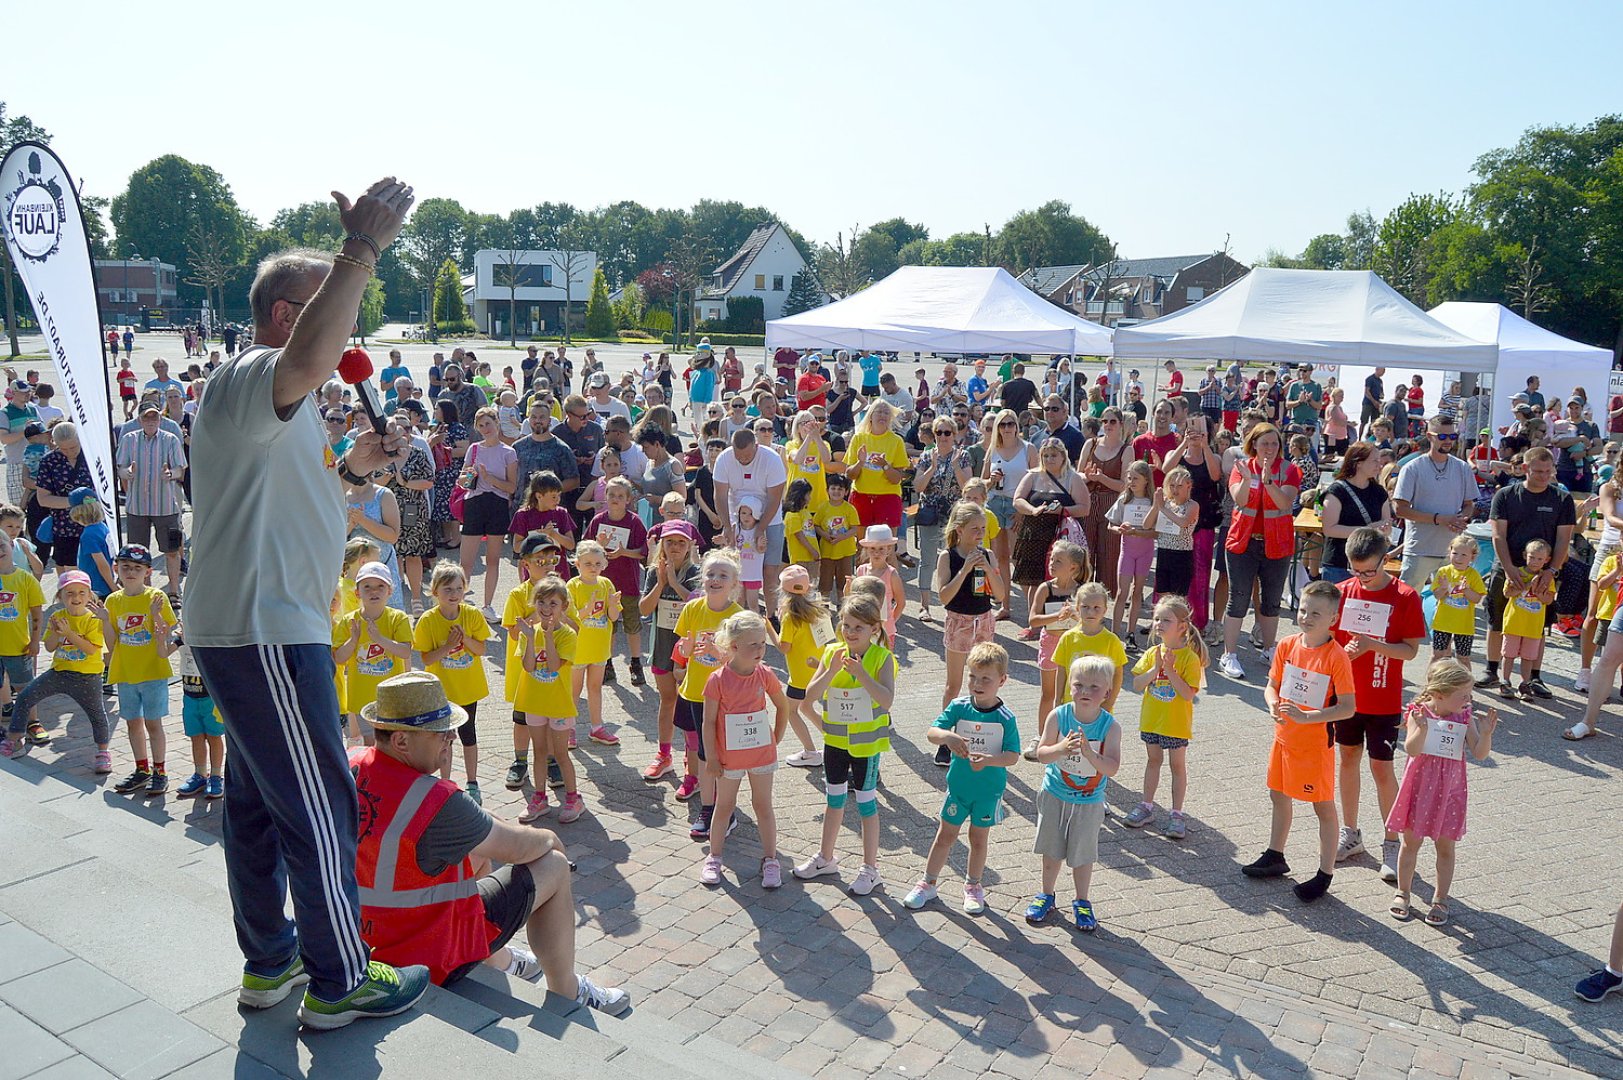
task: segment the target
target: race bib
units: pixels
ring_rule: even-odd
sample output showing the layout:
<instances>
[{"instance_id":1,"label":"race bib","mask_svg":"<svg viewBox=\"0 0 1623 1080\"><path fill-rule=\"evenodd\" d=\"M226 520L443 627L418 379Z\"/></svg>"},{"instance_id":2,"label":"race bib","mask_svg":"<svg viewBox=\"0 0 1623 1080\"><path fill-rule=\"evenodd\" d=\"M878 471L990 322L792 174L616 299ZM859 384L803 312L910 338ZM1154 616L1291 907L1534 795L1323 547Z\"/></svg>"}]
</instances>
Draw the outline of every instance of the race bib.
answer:
<instances>
[{"instance_id":1,"label":"race bib","mask_svg":"<svg viewBox=\"0 0 1623 1080\"><path fill-rule=\"evenodd\" d=\"M1059 768L1067 775L1081 779L1090 779L1097 775L1097 771L1081 752L1077 751L1066 756L1058 761ZM1089 740L1089 747L1096 753L1102 753L1102 741Z\"/></svg>"},{"instance_id":2,"label":"race bib","mask_svg":"<svg viewBox=\"0 0 1623 1080\"><path fill-rule=\"evenodd\" d=\"M767 708L749 713L725 713L724 718L726 745L729 750L738 751L759 749L772 743L772 731Z\"/></svg>"},{"instance_id":3,"label":"race bib","mask_svg":"<svg viewBox=\"0 0 1623 1080\"><path fill-rule=\"evenodd\" d=\"M819 649L824 648L834 640L835 634L831 621L827 616L823 616L811 625L810 630L815 646Z\"/></svg>"},{"instance_id":4,"label":"race bib","mask_svg":"<svg viewBox=\"0 0 1623 1080\"><path fill-rule=\"evenodd\" d=\"M183 679L188 680L196 679L200 681L200 675L195 660L192 655L190 648L180 648L179 653L179 663L180 673Z\"/></svg>"},{"instance_id":5,"label":"race bib","mask_svg":"<svg viewBox=\"0 0 1623 1080\"><path fill-rule=\"evenodd\" d=\"M597 539L610 553L624 549L628 545L631 531L628 527L616 526L604 524L599 526L597 533Z\"/></svg>"},{"instance_id":6,"label":"race bib","mask_svg":"<svg viewBox=\"0 0 1623 1080\"><path fill-rule=\"evenodd\" d=\"M657 601L656 618L656 628L674 631L681 614L685 606L686 601L673 598L662 598Z\"/></svg>"},{"instance_id":7,"label":"race bib","mask_svg":"<svg viewBox=\"0 0 1623 1080\"><path fill-rule=\"evenodd\" d=\"M970 755L987 756L1002 748L1003 727L1001 723L967 720L959 720L955 726L955 731L967 744Z\"/></svg>"},{"instance_id":8,"label":"race bib","mask_svg":"<svg viewBox=\"0 0 1623 1080\"><path fill-rule=\"evenodd\" d=\"M1132 527L1142 527L1147 519L1151 509L1151 504L1139 502L1128 503L1123 508L1123 524Z\"/></svg>"},{"instance_id":9,"label":"race bib","mask_svg":"<svg viewBox=\"0 0 1623 1080\"><path fill-rule=\"evenodd\" d=\"M831 687L826 694L827 721L833 724L846 725L867 723L873 721L873 702L867 691L861 687Z\"/></svg>"},{"instance_id":10,"label":"race bib","mask_svg":"<svg viewBox=\"0 0 1623 1080\"><path fill-rule=\"evenodd\" d=\"M1158 515L1155 530L1157 534L1172 537L1178 537L1182 531L1181 527L1176 524L1163 512Z\"/></svg>"},{"instance_id":11,"label":"race bib","mask_svg":"<svg viewBox=\"0 0 1623 1080\"><path fill-rule=\"evenodd\" d=\"M1460 722L1434 719L1429 721L1422 751L1424 755L1433 756L1454 760L1463 760L1467 724Z\"/></svg>"},{"instance_id":12,"label":"race bib","mask_svg":"<svg viewBox=\"0 0 1623 1080\"><path fill-rule=\"evenodd\" d=\"M1046 616L1055 616L1065 609L1070 600L1050 600L1045 601L1043 613ZM1048 629L1055 631L1072 628L1079 623L1074 614L1049 624Z\"/></svg>"},{"instance_id":13,"label":"race bib","mask_svg":"<svg viewBox=\"0 0 1623 1080\"><path fill-rule=\"evenodd\" d=\"M1285 663L1280 688L1281 699L1306 709L1318 711L1325 708L1330 690L1330 676L1324 673L1309 671L1291 663Z\"/></svg>"},{"instance_id":14,"label":"race bib","mask_svg":"<svg viewBox=\"0 0 1623 1080\"><path fill-rule=\"evenodd\" d=\"M1357 599L1347 599L1343 605L1340 620L1340 627L1344 632L1385 640L1393 607L1389 604Z\"/></svg>"}]
</instances>

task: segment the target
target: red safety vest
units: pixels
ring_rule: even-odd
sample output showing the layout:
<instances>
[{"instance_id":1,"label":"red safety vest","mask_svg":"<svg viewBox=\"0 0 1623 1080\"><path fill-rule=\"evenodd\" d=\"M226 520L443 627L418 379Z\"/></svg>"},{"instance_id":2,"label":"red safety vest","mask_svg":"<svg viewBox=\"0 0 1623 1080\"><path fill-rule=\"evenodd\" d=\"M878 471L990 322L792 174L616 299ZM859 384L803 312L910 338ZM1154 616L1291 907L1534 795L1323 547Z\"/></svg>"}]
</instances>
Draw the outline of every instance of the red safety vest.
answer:
<instances>
[{"instance_id":1,"label":"red safety vest","mask_svg":"<svg viewBox=\"0 0 1623 1080\"><path fill-rule=\"evenodd\" d=\"M1225 545L1226 550L1243 555L1257 530L1256 524L1260 513L1265 557L1270 560L1289 559L1295 551L1294 526L1290 508L1280 509L1262 487L1252 487L1246 506L1236 503ZM1277 485L1288 480L1289 463L1281 458L1275 462L1271 482ZM1234 470L1254 476L1260 475L1260 466L1254 459L1238 462Z\"/></svg>"},{"instance_id":2,"label":"red safety vest","mask_svg":"<svg viewBox=\"0 0 1623 1080\"><path fill-rule=\"evenodd\" d=\"M360 812L356 872L361 908L361 932L375 959L397 966L416 964L428 965L433 983L440 984L458 967L485 959L499 930L487 920L469 857L435 876L422 873L416 857L416 846L429 822L457 789L455 783L420 773L373 748L351 751L350 764L355 774Z\"/></svg>"}]
</instances>

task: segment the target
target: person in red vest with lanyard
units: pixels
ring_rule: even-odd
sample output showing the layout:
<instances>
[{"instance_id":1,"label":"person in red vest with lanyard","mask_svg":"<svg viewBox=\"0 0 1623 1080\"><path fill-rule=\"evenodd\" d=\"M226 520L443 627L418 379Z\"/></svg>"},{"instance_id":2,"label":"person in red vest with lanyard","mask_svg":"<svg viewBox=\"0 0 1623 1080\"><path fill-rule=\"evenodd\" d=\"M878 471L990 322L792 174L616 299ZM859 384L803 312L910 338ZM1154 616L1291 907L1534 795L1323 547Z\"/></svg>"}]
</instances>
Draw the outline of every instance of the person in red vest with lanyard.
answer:
<instances>
[{"instance_id":1,"label":"person in red vest with lanyard","mask_svg":"<svg viewBox=\"0 0 1623 1080\"><path fill-rule=\"evenodd\" d=\"M574 913L569 864L561 842L553 831L509 823L491 816L453 781L440 779L439 770L466 715L460 707L449 704L439 678L425 672L406 672L379 683L377 701L364 707L361 715L377 731L376 745L349 754L360 806L356 874L360 894L362 935L375 958L397 965L425 965L434 984L454 983L482 963L531 981L544 977L549 991L612 1015L623 1013L631 1003L624 989L599 986L574 971ZM529 949L508 944L522 927ZM488 870L494 860L506 864L493 873Z\"/></svg>"},{"instance_id":2,"label":"person in red vest with lanyard","mask_svg":"<svg viewBox=\"0 0 1623 1080\"><path fill-rule=\"evenodd\" d=\"M1224 648L1218 667L1227 678L1244 679L1244 671L1235 652L1244 618L1249 609L1254 583L1260 582L1259 604L1255 623L1264 667L1271 663L1281 602L1294 546L1293 507L1302 482L1301 471L1284 456L1280 430L1270 422L1254 426L1241 445L1246 458L1236 463L1227 483L1235 506L1225 546L1231 585L1224 623Z\"/></svg>"}]
</instances>

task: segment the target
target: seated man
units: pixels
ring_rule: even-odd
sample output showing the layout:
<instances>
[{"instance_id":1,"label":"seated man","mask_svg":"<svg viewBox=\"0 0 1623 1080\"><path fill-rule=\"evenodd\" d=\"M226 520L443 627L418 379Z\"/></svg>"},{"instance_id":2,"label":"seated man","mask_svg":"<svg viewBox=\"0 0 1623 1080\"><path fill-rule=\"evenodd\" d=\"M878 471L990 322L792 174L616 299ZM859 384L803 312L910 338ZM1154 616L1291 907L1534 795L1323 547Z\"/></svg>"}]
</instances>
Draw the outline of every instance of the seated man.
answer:
<instances>
[{"instance_id":1,"label":"seated man","mask_svg":"<svg viewBox=\"0 0 1623 1080\"><path fill-rule=\"evenodd\" d=\"M361 903L362 935L377 960L425 964L435 984L451 984L482 962L533 982L543 975L549 991L615 1016L630 1007L623 989L601 987L574 972L574 917L569 864L558 837L551 831L512 824L490 816L452 781L438 779L438 771L466 715L460 707L449 705L438 678L423 672L406 672L379 683L376 702L363 707L362 717L376 729L377 745L350 754L361 811L356 873ZM522 926L530 950L507 944ZM492 860L507 864L489 874Z\"/></svg>"}]
</instances>

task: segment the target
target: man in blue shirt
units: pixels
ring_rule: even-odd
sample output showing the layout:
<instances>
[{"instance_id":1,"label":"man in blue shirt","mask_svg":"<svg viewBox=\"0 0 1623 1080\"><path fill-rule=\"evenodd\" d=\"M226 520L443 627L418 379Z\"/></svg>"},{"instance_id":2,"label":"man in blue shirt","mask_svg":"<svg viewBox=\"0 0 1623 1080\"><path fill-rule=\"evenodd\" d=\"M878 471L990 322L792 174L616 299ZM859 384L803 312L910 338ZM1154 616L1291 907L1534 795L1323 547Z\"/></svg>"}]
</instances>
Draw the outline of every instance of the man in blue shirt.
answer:
<instances>
[{"instance_id":1,"label":"man in blue shirt","mask_svg":"<svg viewBox=\"0 0 1623 1080\"><path fill-rule=\"evenodd\" d=\"M147 382L144 388L148 391L157 391L160 395L165 394L171 388L179 390L184 394L186 389L183 384L169 377L169 364L164 358L156 358L153 365L156 377Z\"/></svg>"},{"instance_id":2,"label":"man in blue shirt","mask_svg":"<svg viewBox=\"0 0 1623 1080\"><path fill-rule=\"evenodd\" d=\"M865 398L872 399L878 397L880 393L880 379L882 364L882 359L875 351L871 350L859 359L859 366L863 374L862 385L862 392Z\"/></svg>"},{"instance_id":3,"label":"man in blue shirt","mask_svg":"<svg viewBox=\"0 0 1623 1080\"><path fill-rule=\"evenodd\" d=\"M984 407L990 398L990 385L985 376L986 361L983 359L974 361L974 373L968 380L966 386L969 402L972 406L977 405Z\"/></svg>"},{"instance_id":4,"label":"man in blue shirt","mask_svg":"<svg viewBox=\"0 0 1623 1080\"><path fill-rule=\"evenodd\" d=\"M404 364L399 349L391 349L389 353L389 364L384 368L379 377L380 383L386 390L392 387L397 379L410 376L410 372Z\"/></svg>"}]
</instances>

